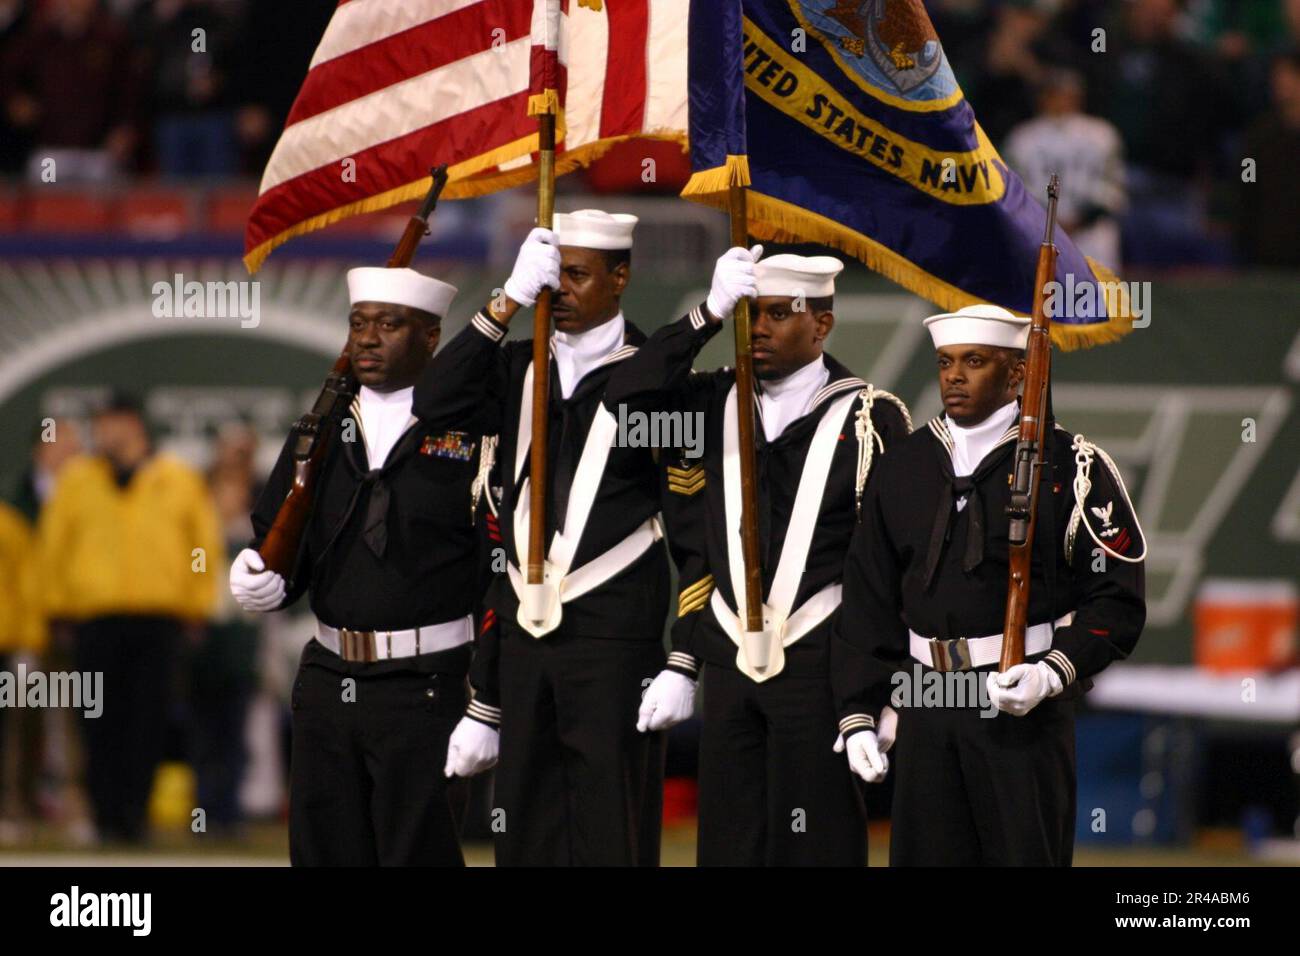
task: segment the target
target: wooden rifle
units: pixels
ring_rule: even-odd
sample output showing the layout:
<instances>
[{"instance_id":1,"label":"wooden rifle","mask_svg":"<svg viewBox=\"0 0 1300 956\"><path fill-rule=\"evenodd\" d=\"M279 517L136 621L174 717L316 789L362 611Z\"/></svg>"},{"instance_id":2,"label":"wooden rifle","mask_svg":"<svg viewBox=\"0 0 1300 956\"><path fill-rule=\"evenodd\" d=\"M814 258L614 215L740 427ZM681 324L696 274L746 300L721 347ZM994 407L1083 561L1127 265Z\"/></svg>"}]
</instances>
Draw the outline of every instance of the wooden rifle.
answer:
<instances>
[{"instance_id":1,"label":"wooden rifle","mask_svg":"<svg viewBox=\"0 0 1300 956\"><path fill-rule=\"evenodd\" d=\"M293 575L314 501L321 469L338 425L356 393L358 384L352 370L346 347L333 365L311 410L300 418L293 427L293 475L290 489L258 551L267 569L280 574L288 583ZM413 215L387 264L389 268L408 268L420 241L429 231L428 223L447 180L446 164L431 169L432 185L419 210Z\"/></svg>"},{"instance_id":2,"label":"wooden rifle","mask_svg":"<svg viewBox=\"0 0 1300 956\"><path fill-rule=\"evenodd\" d=\"M1044 463L1043 448L1051 436L1045 433L1051 357L1050 318L1046 312L1046 287L1055 277L1057 250L1054 244L1059 177L1053 173L1048 186L1047 224L1037 263L1031 321L1026 350L1026 375L1015 455L1010 502L1006 509L1009 519L1009 574L1001 656L999 670L1004 671L1024 661L1033 544L1038 506L1039 487Z\"/></svg>"}]
</instances>

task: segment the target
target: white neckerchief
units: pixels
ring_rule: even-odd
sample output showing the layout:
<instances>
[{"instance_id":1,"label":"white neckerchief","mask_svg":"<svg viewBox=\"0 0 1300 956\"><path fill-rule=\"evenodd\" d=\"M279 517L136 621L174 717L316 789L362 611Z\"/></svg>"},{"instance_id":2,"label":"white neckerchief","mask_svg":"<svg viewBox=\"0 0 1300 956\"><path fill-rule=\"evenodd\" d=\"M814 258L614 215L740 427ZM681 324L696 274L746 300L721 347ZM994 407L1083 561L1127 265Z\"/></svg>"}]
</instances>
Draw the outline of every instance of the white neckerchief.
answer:
<instances>
[{"instance_id":1,"label":"white neckerchief","mask_svg":"<svg viewBox=\"0 0 1300 956\"><path fill-rule=\"evenodd\" d=\"M413 386L386 393L381 393L362 385L357 396L362 428L369 466L372 470L380 468L391 451L408 427L412 413Z\"/></svg>"},{"instance_id":2,"label":"white neckerchief","mask_svg":"<svg viewBox=\"0 0 1300 956\"><path fill-rule=\"evenodd\" d=\"M625 322L621 309L614 317L593 328L581 333L554 332L552 338L560 382L561 396L566 399L570 397L579 381L606 357L624 344Z\"/></svg>"},{"instance_id":3,"label":"white neckerchief","mask_svg":"<svg viewBox=\"0 0 1300 956\"><path fill-rule=\"evenodd\" d=\"M787 425L811 411L812 399L829 379L829 372L821 356L781 380L760 381L760 405L765 437L770 442L779 437Z\"/></svg>"},{"instance_id":4,"label":"white neckerchief","mask_svg":"<svg viewBox=\"0 0 1300 956\"><path fill-rule=\"evenodd\" d=\"M1019 408L1017 401L1013 400L991 414L982 423L969 427L959 426L945 414L945 422L953 441L952 452L953 473L957 478L971 475L979 464L1017 419ZM957 510L962 510L966 502L964 495L957 501Z\"/></svg>"}]
</instances>

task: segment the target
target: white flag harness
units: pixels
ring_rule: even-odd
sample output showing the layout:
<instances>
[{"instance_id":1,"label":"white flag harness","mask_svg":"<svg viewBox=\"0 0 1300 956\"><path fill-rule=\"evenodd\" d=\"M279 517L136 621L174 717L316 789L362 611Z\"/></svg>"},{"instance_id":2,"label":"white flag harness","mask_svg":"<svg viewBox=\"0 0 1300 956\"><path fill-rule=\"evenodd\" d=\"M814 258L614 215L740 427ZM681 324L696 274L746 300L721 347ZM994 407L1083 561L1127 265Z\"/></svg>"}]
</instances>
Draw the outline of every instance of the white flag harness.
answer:
<instances>
[{"instance_id":1,"label":"white flag harness","mask_svg":"<svg viewBox=\"0 0 1300 956\"><path fill-rule=\"evenodd\" d=\"M514 512L514 537L517 563L508 562L507 571L520 604L516 622L537 639L556 629L562 620L562 605L591 591L627 568L664 535L658 514L650 517L624 540L578 568L570 570L594 503L617 430L617 421L602 403L598 408L587 435L570 491L563 524L553 537L545 561L543 583L530 586L520 568L526 566L530 507L529 478L519 485ZM524 378L513 479L518 486L531 441L533 364L529 365Z\"/></svg>"},{"instance_id":2,"label":"white flag harness","mask_svg":"<svg viewBox=\"0 0 1300 956\"><path fill-rule=\"evenodd\" d=\"M715 588L709 603L719 624L737 646L736 668L758 683L780 674L784 666L784 647L789 646L825 620L841 604L842 586L839 580L826 586L795 609L794 604L820 513L828 475L848 410L860 394L855 390L831 402L821 418L809 448L770 592L762 605L763 631L746 632L736 611L729 607L719 590ZM737 394L734 384L726 400L723 428L723 469L727 547L732 594L742 603L746 592L740 532L741 520L740 465L736 407Z\"/></svg>"}]
</instances>

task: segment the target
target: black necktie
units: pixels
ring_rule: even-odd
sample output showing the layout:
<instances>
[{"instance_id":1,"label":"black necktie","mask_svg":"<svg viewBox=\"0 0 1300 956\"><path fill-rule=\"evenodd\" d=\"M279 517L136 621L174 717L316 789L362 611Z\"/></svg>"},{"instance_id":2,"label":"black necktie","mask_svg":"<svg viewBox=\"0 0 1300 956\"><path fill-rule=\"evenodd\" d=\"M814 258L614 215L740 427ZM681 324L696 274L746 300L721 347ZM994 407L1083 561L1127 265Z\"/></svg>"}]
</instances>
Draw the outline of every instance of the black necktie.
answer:
<instances>
[{"instance_id":1,"label":"black necktie","mask_svg":"<svg viewBox=\"0 0 1300 956\"><path fill-rule=\"evenodd\" d=\"M950 539L953 517L956 513L956 501L963 497L967 497L968 530L965 553L962 564L963 572L970 573L983 561L984 537L984 511L978 485L971 476L954 477L949 469L945 469L946 480L941 487L927 555L923 588L928 591L932 586L945 547Z\"/></svg>"},{"instance_id":2,"label":"black necktie","mask_svg":"<svg viewBox=\"0 0 1300 956\"><path fill-rule=\"evenodd\" d=\"M379 468L366 473L362 480L364 484L370 484L370 495L366 511L362 534L363 539L376 558L382 558L386 549L388 536L387 519L390 501L390 489Z\"/></svg>"}]
</instances>

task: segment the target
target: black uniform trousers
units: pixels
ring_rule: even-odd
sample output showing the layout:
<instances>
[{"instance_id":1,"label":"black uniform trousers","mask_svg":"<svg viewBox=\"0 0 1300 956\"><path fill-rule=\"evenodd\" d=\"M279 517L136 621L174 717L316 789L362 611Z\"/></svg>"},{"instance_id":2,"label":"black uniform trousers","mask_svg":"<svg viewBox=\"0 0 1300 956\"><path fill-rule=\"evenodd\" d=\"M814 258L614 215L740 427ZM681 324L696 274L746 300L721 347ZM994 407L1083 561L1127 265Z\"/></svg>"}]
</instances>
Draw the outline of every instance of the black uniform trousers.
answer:
<instances>
[{"instance_id":1,"label":"black uniform trousers","mask_svg":"<svg viewBox=\"0 0 1300 956\"><path fill-rule=\"evenodd\" d=\"M346 662L313 638L304 649L294 687L290 785L290 859L294 866L463 866L458 836L467 791L463 781L450 781L443 775L449 737L467 705L466 674L433 671L434 658L446 659L447 652L374 663ZM457 663L467 663L468 654L456 656Z\"/></svg>"},{"instance_id":2,"label":"black uniform trousers","mask_svg":"<svg viewBox=\"0 0 1300 956\"><path fill-rule=\"evenodd\" d=\"M793 676L785 673L758 684L731 666L706 664L702 678L702 724L699 765L699 813L698 864L704 866L865 866L867 857L866 815L858 786L844 755L833 750L838 731L831 688L826 676Z\"/></svg>"},{"instance_id":3,"label":"black uniform trousers","mask_svg":"<svg viewBox=\"0 0 1300 956\"><path fill-rule=\"evenodd\" d=\"M503 618L499 652L499 678L502 707L499 754L492 817L498 866L658 866L660 849L665 734L639 732L635 726L643 691L664 666L666 656L661 642L588 637L567 633L563 627L538 639Z\"/></svg>"},{"instance_id":4,"label":"black uniform trousers","mask_svg":"<svg viewBox=\"0 0 1300 956\"><path fill-rule=\"evenodd\" d=\"M1045 699L1023 717L999 712L990 718L978 707L910 707L901 708L891 770L894 775L890 866L1069 866L1073 852L1076 798L1074 715L1076 701L1073 694L1069 699Z\"/></svg>"},{"instance_id":5,"label":"black uniform trousers","mask_svg":"<svg viewBox=\"0 0 1300 956\"><path fill-rule=\"evenodd\" d=\"M77 625L74 634L74 656L78 672L103 674L101 712L95 718L78 713L85 744L87 789L99 835L106 840L140 841L146 836L147 811L155 774L166 748L176 694L183 626L178 619L164 616L122 615L89 619Z\"/></svg>"}]
</instances>

